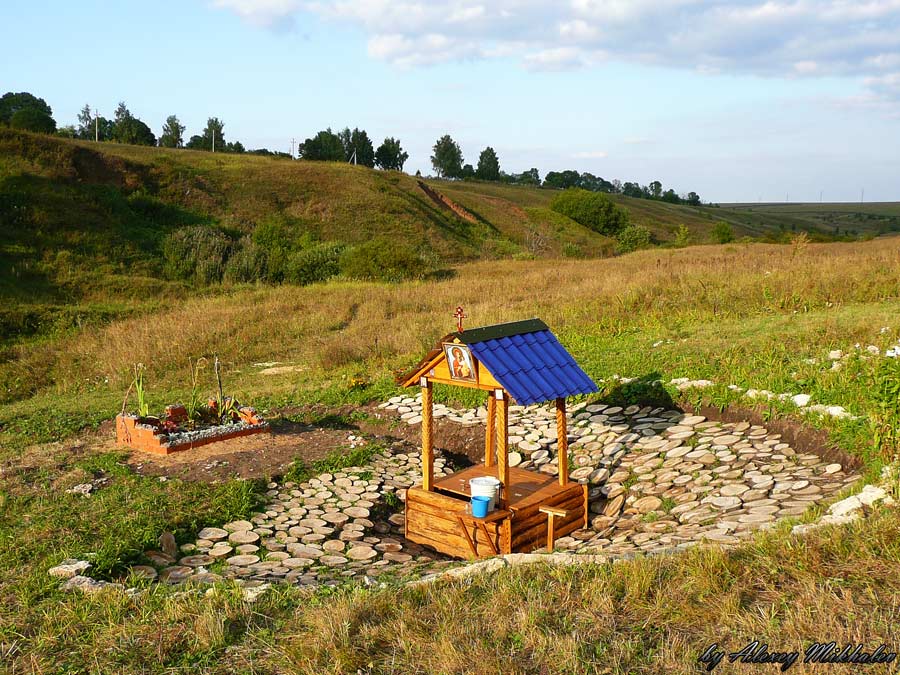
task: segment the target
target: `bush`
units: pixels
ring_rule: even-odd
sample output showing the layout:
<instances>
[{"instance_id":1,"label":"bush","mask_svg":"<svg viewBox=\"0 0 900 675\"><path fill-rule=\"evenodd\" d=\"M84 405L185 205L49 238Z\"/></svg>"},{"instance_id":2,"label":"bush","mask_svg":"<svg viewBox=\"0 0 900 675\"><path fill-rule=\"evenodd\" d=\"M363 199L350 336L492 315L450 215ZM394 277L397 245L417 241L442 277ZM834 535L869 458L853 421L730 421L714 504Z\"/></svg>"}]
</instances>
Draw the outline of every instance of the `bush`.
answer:
<instances>
[{"instance_id":1,"label":"bush","mask_svg":"<svg viewBox=\"0 0 900 675\"><path fill-rule=\"evenodd\" d=\"M734 241L735 237L732 226L728 222L719 220L715 223L712 229L712 236L717 243L724 244Z\"/></svg>"},{"instance_id":2,"label":"bush","mask_svg":"<svg viewBox=\"0 0 900 675\"><path fill-rule=\"evenodd\" d=\"M343 245L335 243L323 243L305 250L295 252L288 260L285 270L284 280L290 283L305 285L325 281L341 272L339 262L344 249Z\"/></svg>"},{"instance_id":3,"label":"bush","mask_svg":"<svg viewBox=\"0 0 900 675\"><path fill-rule=\"evenodd\" d=\"M423 273L424 263L414 250L404 244L392 242L384 239L376 239L348 249L340 256L339 264L341 273L349 278L365 280L398 281L411 278L421 277Z\"/></svg>"},{"instance_id":4,"label":"bush","mask_svg":"<svg viewBox=\"0 0 900 675\"><path fill-rule=\"evenodd\" d=\"M284 281L287 270L289 260L294 252L313 245L313 237L303 229L303 222L277 213L267 218L256 226L252 234L253 243L266 254L267 262L267 279L274 283Z\"/></svg>"},{"instance_id":5,"label":"bush","mask_svg":"<svg viewBox=\"0 0 900 675\"><path fill-rule=\"evenodd\" d=\"M170 278L187 280L202 284L217 282L222 279L226 260L231 243L228 237L220 231L206 226L193 226L177 230L164 239L163 252L166 273Z\"/></svg>"},{"instance_id":6,"label":"bush","mask_svg":"<svg viewBox=\"0 0 900 675\"><path fill-rule=\"evenodd\" d=\"M549 205L552 210L568 217L582 225L596 232L609 236L614 236L628 225L628 212L623 208L618 206L608 197L601 193L593 192L578 188L570 188L555 196Z\"/></svg>"},{"instance_id":7,"label":"bush","mask_svg":"<svg viewBox=\"0 0 900 675\"><path fill-rule=\"evenodd\" d=\"M231 282L253 282L262 281L267 278L267 257L265 251L255 243L250 236L244 236L229 258L225 267L224 278Z\"/></svg>"},{"instance_id":8,"label":"bush","mask_svg":"<svg viewBox=\"0 0 900 675\"><path fill-rule=\"evenodd\" d=\"M24 108L15 112L10 118L9 124L11 128L41 133L50 134L56 132L56 122L47 113L35 108Z\"/></svg>"},{"instance_id":9,"label":"bush","mask_svg":"<svg viewBox=\"0 0 900 675\"><path fill-rule=\"evenodd\" d=\"M620 232L617 237L617 251L625 253L648 247L652 244L652 236L650 232L646 227L639 225L629 225Z\"/></svg>"},{"instance_id":10,"label":"bush","mask_svg":"<svg viewBox=\"0 0 900 675\"><path fill-rule=\"evenodd\" d=\"M675 233L674 245L679 248L685 247L689 244L690 238L690 232L688 227L684 224L680 224Z\"/></svg>"}]
</instances>

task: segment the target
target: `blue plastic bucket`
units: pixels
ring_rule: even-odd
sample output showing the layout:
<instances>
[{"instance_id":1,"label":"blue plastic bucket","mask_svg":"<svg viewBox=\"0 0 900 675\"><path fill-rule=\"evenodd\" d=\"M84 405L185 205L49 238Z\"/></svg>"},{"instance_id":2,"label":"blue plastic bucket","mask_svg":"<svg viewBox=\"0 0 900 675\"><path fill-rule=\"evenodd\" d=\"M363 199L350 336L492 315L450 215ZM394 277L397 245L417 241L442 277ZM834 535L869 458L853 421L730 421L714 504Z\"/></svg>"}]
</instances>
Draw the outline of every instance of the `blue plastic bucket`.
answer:
<instances>
[{"instance_id":1,"label":"blue plastic bucket","mask_svg":"<svg viewBox=\"0 0 900 675\"><path fill-rule=\"evenodd\" d=\"M491 499L490 497L475 495L471 499L472 516L479 518L483 518L487 516Z\"/></svg>"}]
</instances>

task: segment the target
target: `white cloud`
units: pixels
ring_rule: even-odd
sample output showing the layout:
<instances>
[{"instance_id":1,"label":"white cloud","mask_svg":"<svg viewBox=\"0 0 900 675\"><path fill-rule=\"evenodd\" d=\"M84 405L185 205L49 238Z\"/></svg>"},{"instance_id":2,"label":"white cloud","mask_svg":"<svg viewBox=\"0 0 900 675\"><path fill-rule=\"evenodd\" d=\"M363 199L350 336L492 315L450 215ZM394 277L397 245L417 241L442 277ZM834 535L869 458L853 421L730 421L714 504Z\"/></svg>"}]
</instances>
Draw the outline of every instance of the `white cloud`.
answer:
<instances>
[{"instance_id":1,"label":"white cloud","mask_svg":"<svg viewBox=\"0 0 900 675\"><path fill-rule=\"evenodd\" d=\"M602 159L607 157L608 153L604 151L581 151L573 154L571 158L578 159Z\"/></svg>"},{"instance_id":2,"label":"white cloud","mask_svg":"<svg viewBox=\"0 0 900 675\"><path fill-rule=\"evenodd\" d=\"M213 0L214 6L229 9L255 24L272 26L305 11L330 21L354 24L368 33L370 56L396 65L408 67L469 59L511 58L532 69L570 69L593 65L605 59L684 68L707 73L748 74L779 77L853 77L864 83L874 95L900 100L893 78L900 74L900 0L668 0L376 0Z\"/></svg>"}]
</instances>

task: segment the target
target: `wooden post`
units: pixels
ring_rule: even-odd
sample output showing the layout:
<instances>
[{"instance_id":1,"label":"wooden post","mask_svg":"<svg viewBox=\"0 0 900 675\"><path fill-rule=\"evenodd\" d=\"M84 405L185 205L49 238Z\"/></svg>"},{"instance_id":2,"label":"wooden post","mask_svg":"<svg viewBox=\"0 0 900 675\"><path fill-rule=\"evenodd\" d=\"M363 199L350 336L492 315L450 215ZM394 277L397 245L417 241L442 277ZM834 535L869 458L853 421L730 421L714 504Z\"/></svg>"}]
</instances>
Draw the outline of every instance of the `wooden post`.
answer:
<instances>
[{"instance_id":1,"label":"wooden post","mask_svg":"<svg viewBox=\"0 0 900 675\"><path fill-rule=\"evenodd\" d=\"M498 402L497 409L497 443L498 477L502 485L502 500L504 507L508 509L510 497L508 443L508 415L509 399L504 390L498 389L494 391L494 395Z\"/></svg>"},{"instance_id":2,"label":"wooden post","mask_svg":"<svg viewBox=\"0 0 900 675\"><path fill-rule=\"evenodd\" d=\"M495 462L496 442L496 399L492 395L488 397L487 404L485 447L485 467L493 466Z\"/></svg>"},{"instance_id":3,"label":"wooden post","mask_svg":"<svg viewBox=\"0 0 900 675\"><path fill-rule=\"evenodd\" d=\"M565 398L556 398L556 405L557 435L558 470L559 485L565 487L569 481L567 427Z\"/></svg>"},{"instance_id":4,"label":"wooden post","mask_svg":"<svg viewBox=\"0 0 900 675\"><path fill-rule=\"evenodd\" d=\"M422 457L423 489L431 492L433 488L434 472L433 433L433 396L432 383L424 377L419 380L422 388Z\"/></svg>"}]
</instances>

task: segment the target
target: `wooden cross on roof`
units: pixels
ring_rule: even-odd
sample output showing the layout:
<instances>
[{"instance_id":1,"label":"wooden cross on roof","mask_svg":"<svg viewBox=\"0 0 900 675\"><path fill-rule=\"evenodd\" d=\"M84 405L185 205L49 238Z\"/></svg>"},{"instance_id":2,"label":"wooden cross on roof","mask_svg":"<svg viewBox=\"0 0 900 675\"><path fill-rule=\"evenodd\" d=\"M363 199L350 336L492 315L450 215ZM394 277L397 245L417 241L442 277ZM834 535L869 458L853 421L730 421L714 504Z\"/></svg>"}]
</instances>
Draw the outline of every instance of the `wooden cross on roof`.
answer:
<instances>
[{"instance_id":1,"label":"wooden cross on roof","mask_svg":"<svg viewBox=\"0 0 900 675\"><path fill-rule=\"evenodd\" d=\"M453 316L457 319L457 331L461 333L463 332L463 319L468 318L467 314L465 314L462 306L461 305L457 307Z\"/></svg>"}]
</instances>

